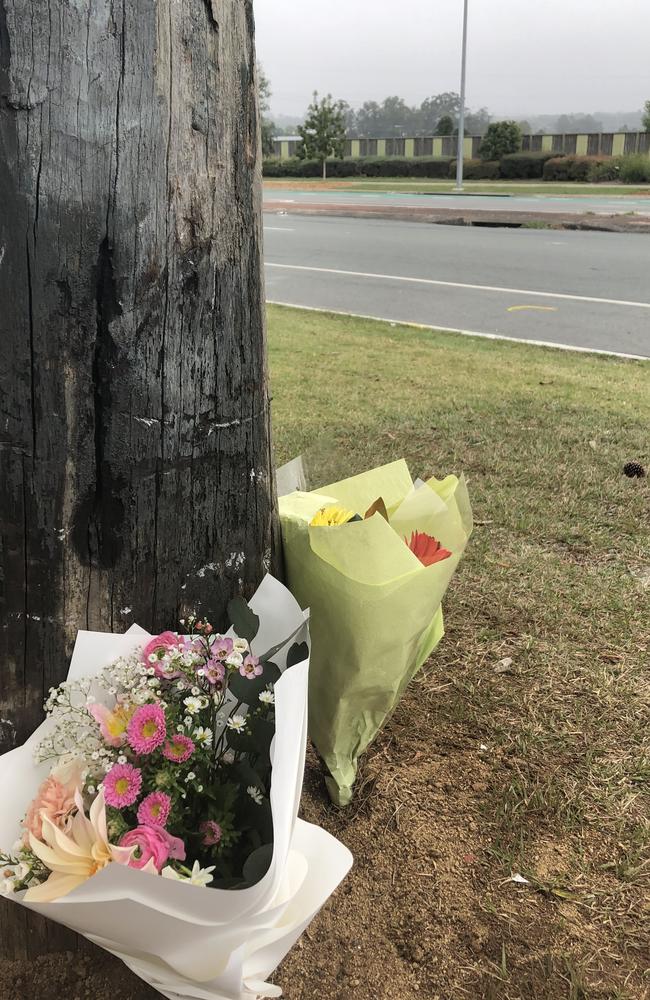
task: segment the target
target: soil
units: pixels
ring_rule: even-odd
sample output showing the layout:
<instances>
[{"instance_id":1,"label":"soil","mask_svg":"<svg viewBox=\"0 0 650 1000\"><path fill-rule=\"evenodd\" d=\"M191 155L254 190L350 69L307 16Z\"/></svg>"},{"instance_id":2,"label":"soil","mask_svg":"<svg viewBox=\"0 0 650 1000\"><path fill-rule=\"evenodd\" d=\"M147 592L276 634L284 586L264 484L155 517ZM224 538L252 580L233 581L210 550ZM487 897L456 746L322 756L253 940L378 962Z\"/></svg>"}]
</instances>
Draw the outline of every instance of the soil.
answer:
<instances>
[{"instance_id":1,"label":"soil","mask_svg":"<svg viewBox=\"0 0 650 1000\"><path fill-rule=\"evenodd\" d=\"M417 681L364 761L353 806L342 812L327 800L319 759L309 751L302 813L306 820L323 825L349 846L355 857L354 869L273 977L283 987L286 1000L565 1000L603 1000L621 995L608 990L607 976L588 993L572 990L572 951L583 952L587 936L590 952L605 952L608 938L575 903L551 898L529 886L496 876L483 806L494 782L502 781L510 763L485 747L462 720L437 726L434 694L445 689L446 677L425 676L426 694ZM0 962L0 1000L65 998L71 1000L154 1000L160 996L131 975L120 963L84 943L81 951L40 956L31 962ZM563 850L550 839L537 846L537 870L561 878Z\"/></svg>"}]
</instances>

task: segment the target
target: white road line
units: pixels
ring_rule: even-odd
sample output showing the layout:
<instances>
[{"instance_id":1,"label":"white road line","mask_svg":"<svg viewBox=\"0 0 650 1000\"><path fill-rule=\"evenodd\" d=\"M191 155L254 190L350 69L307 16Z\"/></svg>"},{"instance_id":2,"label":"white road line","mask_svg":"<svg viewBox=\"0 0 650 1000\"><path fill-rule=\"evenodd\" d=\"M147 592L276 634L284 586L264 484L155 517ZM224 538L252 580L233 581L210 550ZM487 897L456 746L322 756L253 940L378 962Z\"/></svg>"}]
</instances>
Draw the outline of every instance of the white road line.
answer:
<instances>
[{"instance_id":1,"label":"white road line","mask_svg":"<svg viewBox=\"0 0 650 1000\"><path fill-rule=\"evenodd\" d=\"M437 325L421 324L415 322L331 309L301 305L293 303L271 300L267 300L267 304L294 309L370 320L388 324L410 327L416 329L458 334L464 336L501 341L506 341L581 353L609 356L629 360L636 360L650 363L650 357L593 348L569 345L561 343L513 337L506 335L460 329Z\"/></svg>"},{"instance_id":2,"label":"white road line","mask_svg":"<svg viewBox=\"0 0 650 1000\"><path fill-rule=\"evenodd\" d=\"M287 232L294 232L295 230L289 227L278 227L268 226L264 225L264 231Z\"/></svg>"},{"instance_id":3,"label":"white road line","mask_svg":"<svg viewBox=\"0 0 650 1000\"><path fill-rule=\"evenodd\" d=\"M276 268L311 273L319 273L379 280L385 280L471 290L548 298L646 309L650 309L650 302L645 302L622 300L567 294L494 286L454 282L406 276L351 271L339 269L315 267L271 262L266 262L266 266Z\"/></svg>"}]
</instances>

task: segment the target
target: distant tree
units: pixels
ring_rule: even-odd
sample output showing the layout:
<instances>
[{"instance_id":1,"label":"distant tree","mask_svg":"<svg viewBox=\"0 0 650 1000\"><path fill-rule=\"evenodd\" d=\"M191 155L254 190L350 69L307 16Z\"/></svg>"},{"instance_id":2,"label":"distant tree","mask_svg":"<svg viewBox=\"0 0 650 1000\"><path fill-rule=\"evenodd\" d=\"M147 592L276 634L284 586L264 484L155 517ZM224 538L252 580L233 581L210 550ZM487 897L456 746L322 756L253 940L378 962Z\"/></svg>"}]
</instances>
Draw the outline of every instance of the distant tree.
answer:
<instances>
[{"instance_id":1,"label":"distant tree","mask_svg":"<svg viewBox=\"0 0 650 1000\"><path fill-rule=\"evenodd\" d=\"M460 98L457 92L445 92L428 97L424 100L418 109L413 109L413 118L414 134L428 135L437 134L452 134L450 133L437 133L437 125L441 119L449 117L452 121L452 130L459 117L460 107Z\"/></svg>"},{"instance_id":2,"label":"distant tree","mask_svg":"<svg viewBox=\"0 0 650 1000\"><path fill-rule=\"evenodd\" d=\"M436 126L435 133L436 136L449 136L454 134L455 126L454 119L449 115L443 115L439 120Z\"/></svg>"},{"instance_id":3,"label":"distant tree","mask_svg":"<svg viewBox=\"0 0 650 1000\"><path fill-rule=\"evenodd\" d=\"M517 122L511 121L501 121L490 124L479 149L479 154L482 160L497 160L506 154L518 152L522 145L522 134Z\"/></svg>"},{"instance_id":4,"label":"distant tree","mask_svg":"<svg viewBox=\"0 0 650 1000\"><path fill-rule=\"evenodd\" d=\"M557 133L590 133L603 131L603 123L590 114L585 114L580 113L576 114L562 115L556 121L555 129Z\"/></svg>"},{"instance_id":5,"label":"distant tree","mask_svg":"<svg viewBox=\"0 0 650 1000\"><path fill-rule=\"evenodd\" d=\"M264 71L262 66L258 61L257 67L259 100L261 127L262 145L263 156L272 156L275 148L274 141L276 130L274 123L269 117L270 107L270 98L272 93L269 80Z\"/></svg>"},{"instance_id":6,"label":"distant tree","mask_svg":"<svg viewBox=\"0 0 650 1000\"><path fill-rule=\"evenodd\" d=\"M533 130L531 124L526 120L521 120L517 122L517 123L523 135L528 135L532 134Z\"/></svg>"},{"instance_id":7,"label":"distant tree","mask_svg":"<svg viewBox=\"0 0 650 1000\"><path fill-rule=\"evenodd\" d=\"M642 127L645 132L650 132L650 100L646 100L644 106L644 110L642 120Z\"/></svg>"},{"instance_id":8,"label":"distant tree","mask_svg":"<svg viewBox=\"0 0 650 1000\"><path fill-rule=\"evenodd\" d=\"M487 132L490 122L490 115L488 109L484 107L475 112L466 111L465 116L465 133L471 135L483 135Z\"/></svg>"},{"instance_id":9,"label":"distant tree","mask_svg":"<svg viewBox=\"0 0 650 1000\"><path fill-rule=\"evenodd\" d=\"M323 179L327 177L327 157L334 156L343 158L345 149L346 127L346 104L342 101L333 101L331 93L319 100L318 92L314 92L312 103L309 106L304 124L298 127L297 131L301 138L297 153L300 158L317 160L321 163Z\"/></svg>"}]
</instances>

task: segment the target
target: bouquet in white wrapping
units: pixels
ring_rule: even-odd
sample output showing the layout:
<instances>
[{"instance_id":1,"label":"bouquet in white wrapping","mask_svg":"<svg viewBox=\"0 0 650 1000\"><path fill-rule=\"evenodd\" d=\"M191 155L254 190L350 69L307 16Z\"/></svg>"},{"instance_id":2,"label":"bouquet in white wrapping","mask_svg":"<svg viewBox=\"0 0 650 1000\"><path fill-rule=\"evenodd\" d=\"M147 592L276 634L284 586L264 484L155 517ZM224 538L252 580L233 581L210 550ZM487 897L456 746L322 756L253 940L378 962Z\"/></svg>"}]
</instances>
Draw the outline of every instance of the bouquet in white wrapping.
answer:
<instances>
[{"instance_id":1,"label":"bouquet in white wrapping","mask_svg":"<svg viewBox=\"0 0 650 1000\"><path fill-rule=\"evenodd\" d=\"M306 746L309 642L306 616L282 584L267 576L249 605L235 600L230 609L234 627L227 635L215 634L210 623L193 618L181 623L183 631L153 637L135 625L125 635L79 632L66 683L49 693L47 719L23 746L0 757L3 809L0 815L0 890L19 903L65 925L119 957L132 971L171 1000L240 1000L283 995L267 979L350 868L350 853L326 832L297 818Z\"/></svg>"}]
</instances>

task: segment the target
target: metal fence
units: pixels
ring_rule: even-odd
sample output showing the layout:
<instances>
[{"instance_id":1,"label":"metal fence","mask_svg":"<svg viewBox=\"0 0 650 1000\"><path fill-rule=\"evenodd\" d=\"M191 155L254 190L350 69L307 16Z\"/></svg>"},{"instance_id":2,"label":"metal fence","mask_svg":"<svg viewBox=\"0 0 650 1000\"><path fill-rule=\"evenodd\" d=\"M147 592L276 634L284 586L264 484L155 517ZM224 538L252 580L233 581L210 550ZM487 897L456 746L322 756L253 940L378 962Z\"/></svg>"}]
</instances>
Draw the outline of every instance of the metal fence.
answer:
<instances>
[{"instance_id":1,"label":"metal fence","mask_svg":"<svg viewBox=\"0 0 650 1000\"><path fill-rule=\"evenodd\" d=\"M640 132L620 132L619 133L559 134L527 135L522 136L522 150L527 151L551 151L561 155L615 156L635 154L650 156L650 133ZM402 157L406 158L429 157L452 157L456 155L457 138L451 136L374 138L346 139L345 157ZM299 136L283 136L275 138L274 149L275 156L284 159L296 156L300 140ZM477 158L482 136L466 136L464 142L464 155L469 158Z\"/></svg>"}]
</instances>

